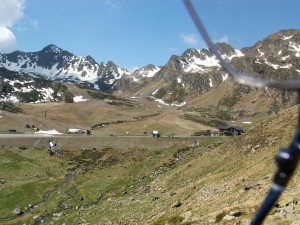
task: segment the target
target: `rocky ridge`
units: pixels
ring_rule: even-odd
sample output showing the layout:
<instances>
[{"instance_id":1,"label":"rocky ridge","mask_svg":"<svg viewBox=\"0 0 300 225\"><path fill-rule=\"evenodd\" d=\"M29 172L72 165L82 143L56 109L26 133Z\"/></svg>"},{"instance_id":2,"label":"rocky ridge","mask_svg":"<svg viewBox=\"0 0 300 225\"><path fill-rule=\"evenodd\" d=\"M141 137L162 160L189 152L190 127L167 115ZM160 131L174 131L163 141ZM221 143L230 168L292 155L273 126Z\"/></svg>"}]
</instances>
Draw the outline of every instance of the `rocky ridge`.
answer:
<instances>
[{"instance_id":1,"label":"rocky ridge","mask_svg":"<svg viewBox=\"0 0 300 225\"><path fill-rule=\"evenodd\" d=\"M282 103L289 106L294 104L294 96L285 92L275 92L271 90L261 90L234 83L231 78L221 67L218 61L209 49L188 49L180 56L173 55L164 66L147 65L132 72L120 68L112 62L104 63L97 63L91 56L79 57L54 45L50 45L38 52L27 53L18 51L8 54L0 54L0 66L17 73L26 73L32 76L55 81L81 83L102 91L130 97L150 97L165 104L190 107L187 103L200 96L218 89L225 83L230 89L215 105L229 110L234 108L247 98L249 102L256 102L253 93L263 93L258 97L269 99L272 107L281 107ZM216 43L225 60L232 63L237 69L255 76L261 76L273 79L298 79L300 71L300 30L283 30L272 34L252 46L238 50L225 43Z\"/></svg>"}]
</instances>

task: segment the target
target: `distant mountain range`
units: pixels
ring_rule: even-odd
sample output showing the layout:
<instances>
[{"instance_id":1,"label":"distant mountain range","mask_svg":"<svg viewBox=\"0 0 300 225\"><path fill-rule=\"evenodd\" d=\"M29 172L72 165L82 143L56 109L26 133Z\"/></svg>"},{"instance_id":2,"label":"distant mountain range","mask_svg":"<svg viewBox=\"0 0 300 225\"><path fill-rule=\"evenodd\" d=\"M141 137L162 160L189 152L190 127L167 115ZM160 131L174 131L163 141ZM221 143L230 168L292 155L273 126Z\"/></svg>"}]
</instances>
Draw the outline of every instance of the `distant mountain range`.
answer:
<instances>
[{"instance_id":1,"label":"distant mountain range","mask_svg":"<svg viewBox=\"0 0 300 225\"><path fill-rule=\"evenodd\" d=\"M0 54L0 59L1 77L0 84L1 92L0 99L18 98L18 94L24 86L30 86L22 79L40 79L45 81L42 83L57 82L68 82L84 84L104 92L112 93L116 92L121 93L125 96L136 97L151 97L169 104L175 104L182 105L196 96L202 95L217 88L226 81L230 80L228 74L224 72L219 63L209 49L188 49L180 56L172 55L166 65L162 66L148 65L131 72L119 67L112 62L102 63L97 63L91 56L79 57L52 44L42 49L41 51L29 53L18 51L8 54ZM238 50L225 43L217 43L224 58L238 69L258 76L265 76L271 78L281 77L283 73L290 77L300 77L300 30L284 30L272 34L250 47L246 47ZM32 85L34 92L42 92L42 90L36 88ZM54 100L58 97L48 97L42 99ZM16 82L17 77L20 77L20 82ZM7 72L10 76L4 76ZM14 87L17 83L18 88Z\"/></svg>"},{"instance_id":2,"label":"distant mountain range","mask_svg":"<svg viewBox=\"0 0 300 225\"><path fill-rule=\"evenodd\" d=\"M0 66L12 71L26 73L34 77L38 77L50 80L53 80L65 82L86 83L93 85L94 87L105 91L112 87L115 80L119 79L124 75L130 73L124 69L119 68L112 62L98 64L91 56L81 57L75 55L52 44L42 49L41 51L28 53L18 51L8 54L0 54Z\"/></svg>"}]
</instances>

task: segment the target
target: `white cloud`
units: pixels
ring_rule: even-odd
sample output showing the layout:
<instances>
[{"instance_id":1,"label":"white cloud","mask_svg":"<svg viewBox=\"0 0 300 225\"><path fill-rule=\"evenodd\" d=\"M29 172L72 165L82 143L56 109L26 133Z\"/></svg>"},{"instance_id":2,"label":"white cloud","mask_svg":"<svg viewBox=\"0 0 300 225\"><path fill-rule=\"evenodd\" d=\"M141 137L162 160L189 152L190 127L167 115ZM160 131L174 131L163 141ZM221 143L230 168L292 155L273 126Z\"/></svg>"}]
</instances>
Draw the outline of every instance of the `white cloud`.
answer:
<instances>
[{"instance_id":1,"label":"white cloud","mask_svg":"<svg viewBox=\"0 0 300 225\"><path fill-rule=\"evenodd\" d=\"M179 50L177 48L169 47L168 50L170 52L178 52Z\"/></svg>"},{"instance_id":2,"label":"white cloud","mask_svg":"<svg viewBox=\"0 0 300 225\"><path fill-rule=\"evenodd\" d=\"M24 26L18 26L17 29L18 32L24 32L28 31L28 27Z\"/></svg>"},{"instance_id":3,"label":"white cloud","mask_svg":"<svg viewBox=\"0 0 300 225\"><path fill-rule=\"evenodd\" d=\"M16 30L21 33L26 32L32 27L36 30L39 31L39 25L37 20L32 19L28 18L28 16L26 16L26 17L22 22L18 22L16 25Z\"/></svg>"},{"instance_id":4,"label":"white cloud","mask_svg":"<svg viewBox=\"0 0 300 225\"><path fill-rule=\"evenodd\" d=\"M105 0L105 4L113 8L116 8L117 6L117 4L112 0Z\"/></svg>"},{"instance_id":5,"label":"white cloud","mask_svg":"<svg viewBox=\"0 0 300 225\"><path fill-rule=\"evenodd\" d=\"M17 47L15 35L7 28L5 27L0 27L0 53L9 53L15 50L16 50Z\"/></svg>"},{"instance_id":6,"label":"white cloud","mask_svg":"<svg viewBox=\"0 0 300 225\"><path fill-rule=\"evenodd\" d=\"M220 42L229 43L229 39L227 35L224 35L224 36L214 42Z\"/></svg>"},{"instance_id":7,"label":"white cloud","mask_svg":"<svg viewBox=\"0 0 300 225\"><path fill-rule=\"evenodd\" d=\"M136 66L132 67L134 68L129 69L129 73L130 71L131 73L140 68Z\"/></svg>"},{"instance_id":8,"label":"white cloud","mask_svg":"<svg viewBox=\"0 0 300 225\"><path fill-rule=\"evenodd\" d=\"M25 0L1 0L0 9L0 26L3 27L10 27L18 20L23 16L23 12L24 8Z\"/></svg>"},{"instance_id":9,"label":"white cloud","mask_svg":"<svg viewBox=\"0 0 300 225\"><path fill-rule=\"evenodd\" d=\"M184 43L191 45L194 45L198 43L196 36L193 34L181 34L180 36Z\"/></svg>"},{"instance_id":10,"label":"white cloud","mask_svg":"<svg viewBox=\"0 0 300 225\"><path fill-rule=\"evenodd\" d=\"M12 51L16 49L17 44L16 43L16 38L14 34L12 32L10 28L21 18L22 18L24 14L23 13L24 8L25 0L1 0L0 9L0 52L3 53L7 53Z\"/></svg>"},{"instance_id":11,"label":"white cloud","mask_svg":"<svg viewBox=\"0 0 300 225\"><path fill-rule=\"evenodd\" d=\"M34 28L38 29L38 21L36 20L30 19L29 21L32 25Z\"/></svg>"}]
</instances>

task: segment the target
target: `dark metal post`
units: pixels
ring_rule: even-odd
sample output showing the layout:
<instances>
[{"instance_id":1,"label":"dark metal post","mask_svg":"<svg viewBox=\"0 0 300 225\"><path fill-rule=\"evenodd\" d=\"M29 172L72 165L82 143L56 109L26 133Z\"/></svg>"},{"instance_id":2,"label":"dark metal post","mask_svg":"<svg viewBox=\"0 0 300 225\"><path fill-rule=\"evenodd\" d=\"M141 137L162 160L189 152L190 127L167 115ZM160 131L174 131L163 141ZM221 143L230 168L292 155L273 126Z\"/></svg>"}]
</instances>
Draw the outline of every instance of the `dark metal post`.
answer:
<instances>
[{"instance_id":1,"label":"dark metal post","mask_svg":"<svg viewBox=\"0 0 300 225\"><path fill-rule=\"evenodd\" d=\"M251 225L258 225L262 223L269 212L272 208L275 202L276 202L287 185L288 182L292 176L297 166L300 156L300 111L299 107L300 99L300 90L298 90L298 120L297 129L294 137L288 148L280 150L277 154L275 158L277 166L277 170L273 178L273 182L271 187L266 197L251 223Z\"/></svg>"}]
</instances>

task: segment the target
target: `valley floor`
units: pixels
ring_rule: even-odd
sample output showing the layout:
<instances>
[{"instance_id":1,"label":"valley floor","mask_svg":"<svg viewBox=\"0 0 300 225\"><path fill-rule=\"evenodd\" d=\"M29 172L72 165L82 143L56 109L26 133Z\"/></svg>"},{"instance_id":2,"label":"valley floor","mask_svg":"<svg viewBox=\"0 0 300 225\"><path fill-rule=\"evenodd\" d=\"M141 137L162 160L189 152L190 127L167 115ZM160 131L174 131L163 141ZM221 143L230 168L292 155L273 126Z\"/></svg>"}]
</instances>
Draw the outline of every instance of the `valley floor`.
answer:
<instances>
[{"instance_id":1,"label":"valley floor","mask_svg":"<svg viewBox=\"0 0 300 225\"><path fill-rule=\"evenodd\" d=\"M294 126L292 121L296 119L296 108L287 110L278 116L262 123L242 136L232 138L226 137L155 138L127 137L80 137L58 138L59 154L51 157L47 147L48 138L2 138L3 147L0 151L0 215L0 223L5 224L74 224L148 224L156 225L165 224L247 224L253 216L269 187L275 167L274 162L274 154L279 148L288 144L293 134ZM298 224L300 216L299 194L300 190L298 183L299 170L297 172L286 191L266 219L266 224ZM199 141L199 146L192 147L193 141Z\"/></svg>"}]
</instances>

